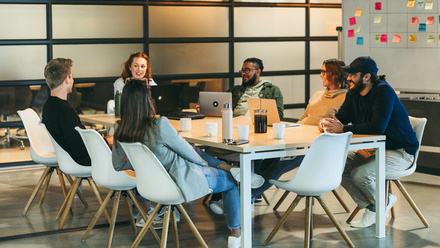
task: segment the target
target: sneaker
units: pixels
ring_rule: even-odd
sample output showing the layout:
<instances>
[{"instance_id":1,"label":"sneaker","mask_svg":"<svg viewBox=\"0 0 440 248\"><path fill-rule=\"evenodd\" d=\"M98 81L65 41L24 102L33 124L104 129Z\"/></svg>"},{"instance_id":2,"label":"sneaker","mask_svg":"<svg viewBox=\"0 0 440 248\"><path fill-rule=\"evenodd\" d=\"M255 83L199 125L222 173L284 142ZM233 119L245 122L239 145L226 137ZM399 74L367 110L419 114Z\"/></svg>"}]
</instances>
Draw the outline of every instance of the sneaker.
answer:
<instances>
[{"instance_id":1,"label":"sneaker","mask_svg":"<svg viewBox=\"0 0 440 248\"><path fill-rule=\"evenodd\" d=\"M221 198L219 201L210 201L209 206L210 208L215 214L222 215L224 214L224 211L223 202Z\"/></svg>"},{"instance_id":2,"label":"sneaker","mask_svg":"<svg viewBox=\"0 0 440 248\"><path fill-rule=\"evenodd\" d=\"M163 211L161 210L158 214L153 221L152 225L154 229L162 229L163 225ZM136 226L141 228L144 227L145 223L145 220L139 215L138 215L136 223ZM177 210L176 212L176 221L179 222L180 222L180 214ZM150 210L147 215L149 218L150 214L151 216L152 210Z\"/></svg>"},{"instance_id":3,"label":"sneaker","mask_svg":"<svg viewBox=\"0 0 440 248\"><path fill-rule=\"evenodd\" d=\"M391 209L395 204L397 200L397 199L396 195L389 193L388 196L388 203L386 207L386 217L389 217L389 213Z\"/></svg>"},{"instance_id":4,"label":"sneaker","mask_svg":"<svg viewBox=\"0 0 440 248\"><path fill-rule=\"evenodd\" d=\"M260 175L253 173L251 175L251 188L257 188L261 187L264 183L264 178ZM231 167L230 172L235 180L238 182L240 182L240 168L232 168Z\"/></svg>"},{"instance_id":5,"label":"sneaker","mask_svg":"<svg viewBox=\"0 0 440 248\"><path fill-rule=\"evenodd\" d=\"M370 209L365 209L365 211L360 221L351 222L351 227L358 228L365 228L375 224L376 218L376 213L369 210Z\"/></svg>"},{"instance_id":6,"label":"sneaker","mask_svg":"<svg viewBox=\"0 0 440 248\"><path fill-rule=\"evenodd\" d=\"M261 195L257 197L256 197L254 202L256 203L261 202L262 202L262 196Z\"/></svg>"},{"instance_id":7,"label":"sneaker","mask_svg":"<svg viewBox=\"0 0 440 248\"><path fill-rule=\"evenodd\" d=\"M240 248L241 246L241 236L239 237L229 236L228 239L228 248Z\"/></svg>"}]
</instances>

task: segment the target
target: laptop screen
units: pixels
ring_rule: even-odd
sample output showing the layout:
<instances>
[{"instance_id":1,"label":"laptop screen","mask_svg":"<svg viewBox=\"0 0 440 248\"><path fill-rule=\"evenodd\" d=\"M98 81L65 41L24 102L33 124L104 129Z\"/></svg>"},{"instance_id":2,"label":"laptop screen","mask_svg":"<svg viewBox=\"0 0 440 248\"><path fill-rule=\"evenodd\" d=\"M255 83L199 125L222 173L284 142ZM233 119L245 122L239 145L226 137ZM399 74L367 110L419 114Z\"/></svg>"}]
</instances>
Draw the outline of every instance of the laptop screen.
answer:
<instances>
[{"instance_id":1,"label":"laptop screen","mask_svg":"<svg viewBox=\"0 0 440 248\"><path fill-rule=\"evenodd\" d=\"M159 85L151 87L151 95L154 100L157 114L164 114L181 110L181 99L180 93L181 95L182 90L180 85L173 84L171 85Z\"/></svg>"}]
</instances>

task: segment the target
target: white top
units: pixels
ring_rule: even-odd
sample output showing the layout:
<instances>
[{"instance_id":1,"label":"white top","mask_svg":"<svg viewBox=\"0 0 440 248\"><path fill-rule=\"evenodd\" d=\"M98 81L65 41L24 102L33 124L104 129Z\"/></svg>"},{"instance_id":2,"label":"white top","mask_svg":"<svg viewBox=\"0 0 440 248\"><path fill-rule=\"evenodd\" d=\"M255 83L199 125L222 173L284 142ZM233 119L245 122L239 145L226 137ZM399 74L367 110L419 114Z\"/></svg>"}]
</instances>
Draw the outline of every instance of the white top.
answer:
<instances>
[{"instance_id":1,"label":"white top","mask_svg":"<svg viewBox=\"0 0 440 248\"><path fill-rule=\"evenodd\" d=\"M119 78L115 81L114 86L114 95L116 95L116 92L119 91L120 91L121 94L122 92L122 90L125 84L123 78L121 78L123 77ZM157 85L152 78L151 80L150 78L149 83L151 86L155 86Z\"/></svg>"}]
</instances>

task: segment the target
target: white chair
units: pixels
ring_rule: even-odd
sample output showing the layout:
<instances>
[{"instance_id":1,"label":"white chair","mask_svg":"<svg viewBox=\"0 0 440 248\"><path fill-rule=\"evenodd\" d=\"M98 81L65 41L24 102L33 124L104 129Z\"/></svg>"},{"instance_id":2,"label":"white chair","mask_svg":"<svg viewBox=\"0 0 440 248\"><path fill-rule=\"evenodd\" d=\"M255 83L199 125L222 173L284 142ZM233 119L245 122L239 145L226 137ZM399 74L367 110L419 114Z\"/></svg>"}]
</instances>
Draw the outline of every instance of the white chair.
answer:
<instances>
[{"instance_id":1,"label":"white chair","mask_svg":"<svg viewBox=\"0 0 440 248\"><path fill-rule=\"evenodd\" d=\"M176 215L173 206L177 207L183 217L200 244L204 247L208 247L192 221L181 204L185 201L180 190L161 163L151 151L148 147L140 143L119 143L126 153L129 160L136 172L137 180L137 190L142 196L152 201L157 203L157 205L132 245L132 248L137 247L148 229L151 225L159 210L164 206L164 215L161 247L166 247L169 223L171 214L172 228L174 236L175 247L179 247L179 242L177 228Z\"/></svg>"},{"instance_id":2,"label":"white chair","mask_svg":"<svg viewBox=\"0 0 440 248\"><path fill-rule=\"evenodd\" d=\"M64 180L63 174L58 167L58 163L54 149L49 137L45 128L39 125L40 121L40 118L36 112L30 108L23 110L17 111L24 125L30 144L30 155L34 162L45 165L46 167L31 195L23 211L23 215L24 217L35 198L42 185L44 184L43 190L40 199L39 204L42 204L46 195L53 171L55 170L58 176L63 194L66 199L67 191ZM66 177L72 185L73 181L70 176L66 175Z\"/></svg>"},{"instance_id":3,"label":"white chair","mask_svg":"<svg viewBox=\"0 0 440 248\"><path fill-rule=\"evenodd\" d=\"M109 230L107 243L107 247L111 247L112 240L116 221L119 204L121 197L123 197L129 214L129 219L134 232L136 233L136 229L133 214L127 196L131 199L143 218L147 219L147 217L137 201L135 196L132 191L136 186L136 179L129 177L122 171L116 171L113 166L112 161L112 157L110 149L102 137L97 131L90 129L83 129L76 127L75 129L80 133L91 159L92 165L92 178L100 185L109 189L110 190L101 206L90 223L88 228L82 237L82 240L85 241L112 197L114 199L113 208ZM160 239L153 227L149 227L159 244L160 243Z\"/></svg>"},{"instance_id":4,"label":"white chair","mask_svg":"<svg viewBox=\"0 0 440 248\"><path fill-rule=\"evenodd\" d=\"M321 197L321 194L328 192L337 188L340 184L342 179L342 175L345 165L348 149L352 135L351 131L343 134L335 134L325 133L320 135L313 143L293 178L288 181L270 180L274 185L286 190L297 193L297 196L263 244L267 246L274 236L287 219L288 215L293 211L302 198L306 198L305 221L305 234L304 247L310 247L313 227L312 218L313 213L312 208L313 198L317 199L346 242L350 247L354 247L354 245Z\"/></svg>"},{"instance_id":5,"label":"white chair","mask_svg":"<svg viewBox=\"0 0 440 248\"><path fill-rule=\"evenodd\" d=\"M91 166L86 166L80 165L74 161L68 153L55 141L51 135L47 130L45 125L43 123L39 124L45 128L52 142L58 161L59 166L62 172L75 177L74 183L70 189L66 199L64 201L57 215L56 219L59 219L61 217L59 224L58 229L62 229L66 220L69 211L67 211L71 206L73 202L75 194L77 194L80 185L82 180L86 179L89 183L93 190L97 198L100 205L102 205L102 199L100 195L99 191L96 185L91 176L92 170ZM107 210L105 210L105 214L107 219L109 223L111 223L109 214Z\"/></svg>"},{"instance_id":6,"label":"white chair","mask_svg":"<svg viewBox=\"0 0 440 248\"><path fill-rule=\"evenodd\" d=\"M411 206L422 222L426 227L431 227L411 197L399 179L410 175L414 173L417 167L417 161L424 131L427 122L427 118L417 118L409 116L410 123L416 135L417 139L419 143L419 147L416 152L414 156L414 160L412 165L407 169L403 171L388 173L386 176L386 184L388 189L391 194L392 192L391 185L390 181L394 182L401 192L402 194ZM359 207L356 208L347 220L349 224L359 211ZM391 216L394 217L395 215L394 210L394 206L391 210Z\"/></svg>"}]
</instances>

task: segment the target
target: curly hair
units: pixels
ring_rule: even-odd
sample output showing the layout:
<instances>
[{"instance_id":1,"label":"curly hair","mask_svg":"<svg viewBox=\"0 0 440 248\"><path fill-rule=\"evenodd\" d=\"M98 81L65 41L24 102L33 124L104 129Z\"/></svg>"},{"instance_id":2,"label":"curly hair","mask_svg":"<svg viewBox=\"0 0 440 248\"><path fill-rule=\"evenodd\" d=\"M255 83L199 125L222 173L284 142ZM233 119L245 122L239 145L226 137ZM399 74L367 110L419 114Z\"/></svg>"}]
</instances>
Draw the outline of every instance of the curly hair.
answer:
<instances>
[{"instance_id":1,"label":"curly hair","mask_svg":"<svg viewBox=\"0 0 440 248\"><path fill-rule=\"evenodd\" d=\"M151 67L149 61L149 59L147 55L141 52L137 52L132 54L131 54L129 58L123 65L123 70L121 74L121 76L125 82L126 77L127 78L129 78L133 76L130 70L130 67L133 62L134 59L138 57L140 58L144 58L147 62L147 68L145 76L149 81L152 77L151 76Z\"/></svg>"},{"instance_id":2,"label":"curly hair","mask_svg":"<svg viewBox=\"0 0 440 248\"><path fill-rule=\"evenodd\" d=\"M345 64L342 60L336 59L328 59L323 62L323 65L325 65L327 80L328 80L339 86L340 88L345 89L349 88L349 85L346 79L347 79L347 74L343 69L342 71L341 66L345 66Z\"/></svg>"}]
</instances>

